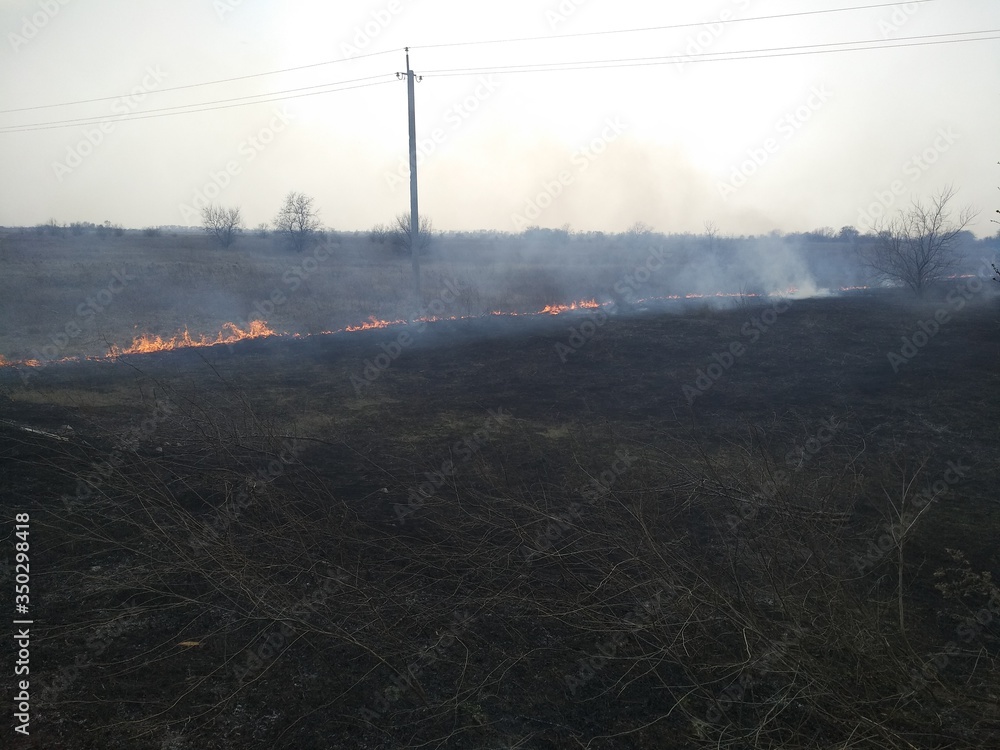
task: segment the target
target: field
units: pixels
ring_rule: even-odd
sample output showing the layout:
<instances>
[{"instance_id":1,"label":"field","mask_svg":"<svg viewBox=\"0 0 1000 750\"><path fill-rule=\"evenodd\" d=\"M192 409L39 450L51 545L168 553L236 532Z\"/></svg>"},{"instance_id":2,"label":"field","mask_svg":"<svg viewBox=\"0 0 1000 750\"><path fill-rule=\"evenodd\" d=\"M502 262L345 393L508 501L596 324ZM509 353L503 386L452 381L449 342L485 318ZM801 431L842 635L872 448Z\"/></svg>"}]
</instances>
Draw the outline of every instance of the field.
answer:
<instances>
[{"instance_id":1,"label":"field","mask_svg":"<svg viewBox=\"0 0 1000 750\"><path fill-rule=\"evenodd\" d=\"M826 296L753 296L765 279L748 277L735 253L719 287L737 297L639 302L634 298L709 292L708 275L686 276L706 250L695 238L670 244L658 276L628 295L608 290L647 261L647 246L618 247L610 264L597 241L551 254L462 251L460 241L426 264L421 304L408 300L409 264L345 239L338 263L284 279L304 258L281 256L263 241L227 254L185 237L2 237L4 315L0 352L10 360L28 359L72 320L81 327L43 367L0 367L0 476L5 518L30 513L31 595L31 748L684 748L979 748L1000 744L1000 571L997 438L1000 421L1000 284L976 277L953 279L917 300L897 290L863 290ZM474 317L327 335L252 339L229 345L56 364L59 357L98 355L136 333L210 332L247 315L276 289L289 294L265 318L275 331L304 334L340 329L368 318L403 319L441 298L445 315ZM804 263L816 285L837 289L860 281L837 249ZM132 275L103 314L79 315L75 308L123 268ZM486 316L591 297L614 305L556 315Z\"/></svg>"}]
</instances>

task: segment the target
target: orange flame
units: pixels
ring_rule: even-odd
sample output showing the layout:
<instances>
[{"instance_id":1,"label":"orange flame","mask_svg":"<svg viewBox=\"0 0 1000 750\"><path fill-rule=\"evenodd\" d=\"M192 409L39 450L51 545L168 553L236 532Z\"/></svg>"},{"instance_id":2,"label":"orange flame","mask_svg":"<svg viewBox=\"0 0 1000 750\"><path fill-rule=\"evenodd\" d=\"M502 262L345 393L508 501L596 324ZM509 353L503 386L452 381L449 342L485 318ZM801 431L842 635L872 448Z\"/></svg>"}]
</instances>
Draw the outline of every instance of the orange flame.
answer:
<instances>
[{"instance_id":1,"label":"orange flame","mask_svg":"<svg viewBox=\"0 0 1000 750\"><path fill-rule=\"evenodd\" d=\"M232 322L224 323L221 331L213 337L207 334L193 337L187 329L169 338L148 334L137 336L128 346L111 345L107 357L85 357L85 359L112 359L123 355L159 352L183 348L208 347L224 344L230 344L245 340L284 335L299 336L299 334L278 334L262 321L251 321L245 329ZM398 325L406 325L411 322L423 323L484 317L475 315L459 316L426 316L409 321L405 319L387 320L371 316L367 321L334 331L325 331L321 335L382 329ZM485 315L519 317L545 315L557 315L569 312L600 309L604 306L595 299L586 299L563 304L550 304L534 312L494 310ZM646 298L638 301L701 299L709 297L722 297L729 298L763 296L754 293L732 292L717 292L706 294L678 294ZM0 367L16 366L41 367L43 363L34 359L12 361L0 355ZM68 357L58 361L80 361L81 357ZM868 288L864 287L841 287L841 291ZM798 291L791 286L784 294L794 294ZM772 293L766 296L781 296L783 293Z\"/></svg>"},{"instance_id":2,"label":"orange flame","mask_svg":"<svg viewBox=\"0 0 1000 750\"><path fill-rule=\"evenodd\" d=\"M538 314L550 314L555 315L571 311L586 309L596 309L601 306L593 299L585 300L573 302L568 305L564 304L546 305Z\"/></svg>"},{"instance_id":3,"label":"orange flame","mask_svg":"<svg viewBox=\"0 0 1000 750\"><path fill-rule=\"evenodd\" d=\"M368 321L357 325L348 326L341 330L348 332L352 332L376 329L380 329L399 324L404 324L408 321L402 320L387 320L377 319L374 315L369 317Z\"/></svg>"},{"instance_id":4,"label":"orange flame","mask_svg":"<svg viewBox=\"0 0 1000 750\"><path fill-rule=\"evenodd\" d=\"M134 339L131 345L125 347L111 346L108 356L113 357L130 354L159 352L181 348L204 347L234 343L244 340L277 335L265 322L256 320L250 322L245 330L233 323L225 323L222 330L213 338L203 334L197 338L192 337L186 328L182 333L166 339L157 335L144 334Z\"/></svg>"}]
</instances>

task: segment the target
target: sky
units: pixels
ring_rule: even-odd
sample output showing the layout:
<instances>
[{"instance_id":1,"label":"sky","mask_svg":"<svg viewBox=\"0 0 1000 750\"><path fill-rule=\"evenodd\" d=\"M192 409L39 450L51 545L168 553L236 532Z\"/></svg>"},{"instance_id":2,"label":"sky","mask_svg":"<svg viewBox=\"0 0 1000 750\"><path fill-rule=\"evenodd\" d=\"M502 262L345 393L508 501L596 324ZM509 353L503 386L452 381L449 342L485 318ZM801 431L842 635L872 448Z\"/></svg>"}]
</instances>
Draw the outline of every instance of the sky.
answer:
<instances>
[{"instance_id":1,"label":"sky","mask_svg":"<svg viewBox=\"0 0 1000 750\"><path fill-rule=\"evenodd\" d=\"M659 231L701 233L709 223L728 236L868 225L952 184L957 202L983 211L972 229L979 237L996 233L989 220L1000 203L1000 1L938 0L890 5L871 0L659 0L509 0L501 4L450 0L383 0L333 3L316 0L0 0L0 226L87 221L137 227L199 224L202 205L239 206L249 227L272 220L289 190L312 196L324 226L343 231L364 230L409 210L408 126L405 46L418 80L415 87L420 212L439 230L521 230L531 225L617 233L640 221Z\"/></svg>"}]
</instances>

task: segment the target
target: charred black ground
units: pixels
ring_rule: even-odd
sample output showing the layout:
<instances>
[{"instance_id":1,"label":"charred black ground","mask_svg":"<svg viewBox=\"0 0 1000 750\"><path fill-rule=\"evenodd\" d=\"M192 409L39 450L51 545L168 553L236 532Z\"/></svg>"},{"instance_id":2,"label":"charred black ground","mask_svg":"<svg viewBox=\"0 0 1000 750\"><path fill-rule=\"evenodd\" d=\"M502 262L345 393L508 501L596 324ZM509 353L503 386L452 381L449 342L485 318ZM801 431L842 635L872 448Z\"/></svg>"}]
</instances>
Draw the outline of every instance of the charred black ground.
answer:
<instances>
[{"instance_id":1,"label":"charred black ground","mask_svg":"<svg viewBox=\"0 0 1000 750\"><path fill-rule=\"evenodd\" d=\"M867 294L737 309L438 323L400 343L401 329L300 340L276 340L33 370L27 386L15 370L0 371L4 391L0 445L5 514L32 513L34 748L616 747L985 747L1000 738L996 570L1000 336L996 307L977 298L955 311L943 291L909 307L887 294ZM952 314L895 372L890 359L941 308ZM903 502L906 524L890 524Z\"/></svg>"}]
</instances>

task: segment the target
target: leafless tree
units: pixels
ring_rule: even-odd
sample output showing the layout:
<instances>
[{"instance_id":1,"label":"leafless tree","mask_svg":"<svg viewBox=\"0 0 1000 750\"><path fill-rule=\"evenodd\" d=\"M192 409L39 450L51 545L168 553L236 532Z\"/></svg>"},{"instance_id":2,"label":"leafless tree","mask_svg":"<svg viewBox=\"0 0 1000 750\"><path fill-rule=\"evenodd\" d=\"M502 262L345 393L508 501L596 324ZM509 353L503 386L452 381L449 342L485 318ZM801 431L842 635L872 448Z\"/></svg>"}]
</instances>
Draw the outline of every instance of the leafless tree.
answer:
<instances>
[{"instance_id":1,"label":"leafless tree","mask_svg":"<svg viewBox=\"0 0 1000 750\"><path fill-rule=\"evenodd\" d=\"M386 224L378 223L373 226L368 235L369 241L373 244L383 245L390 238L390 229Z\"/></svg>"},{"instance_id":2,"label":"leafless tree","mask_svg":"<svg viewBox=\"0 0 1000 750\"><path fill-rule=\"evenodd\" d=\"M625 230L625 235L630 242L637 245L647 241L653 232L652 227L641 221L636 221Z\"/></svg>"},{"instance_id":3,"label":"leafless tree","mask_svg":"<svg viewBox=\"0 0 1000 750\"><path fill-rule=\"evenodd\" d=\"M257 237L264 238L268 237L269 230L269 226L267 222L262 222L256 227L255 232Z\"/></svg>"},{"instance_id":4,"label":"leafless tree","mask_svg":"<svg viewBox=\"0 0 1000 750\"><path fill-rule=\"evenodd\" d=\"M396 216L391 234L391 240L394 247L407 255L411 254L413 244L411 236L411 221L409 212ZM420 255L425 254L432 241L433 232L432 221L425 216L420 218L420 226L418 232L417 247Z\"/></svg>"},{"instance_id":5,"label":"leafless tree","mask_svg":"<svg viewBox=\"0 0 1000 750\"><path fill-rule=\"evenodd\" d=\"M867 247L863 259L878 280L902 283L918 294L922 294L929 285L943 278L953 271L960 260L958 251L962 234L978 213L971 207L963 207L954 219L949 205L957 192L952 186L945 186L926 203L914 200L909 209L901 211L893 218L876 224L873 228L877 240Z\"/></svg>"},{"instance_id":6,"label":"leafless tree","mask_svg":"<svg viewBox=\"0 0 1000 750\"><path fill-rule=\"evenodd\" d=\"M314 199L302 193L291 191L286 197L283 205L274 221L274 230L286 239L296 251L301 252L309 243L320 227L317 212L314 206Z\"/></svg>"},{"instance_id":7,"label":"leafless tree","mask_svg":"<svg viewBox=\"0 0 1000 750\"><path fill-rule=\"evenodd\" d=\"M243 221L239 207L225 208L220 206L208 205L202 209L202 216L203 226L206 232L214 237L221 247L226 248L230 247L236 239L236 235L243 230Z\"/></svg>"},{"instance_id":8,"label":"leafless tree","mask_svg":"<svg viewBox=\"0 0 1000 750\"><path fill-rule=\"evenodd\" d=\"M710 251L714 251L715 243L719 233L719 227L714 221L708 220L704 224L704 228L707 239L708 237L709 249Z\"/></svg>"}]
</instances>

